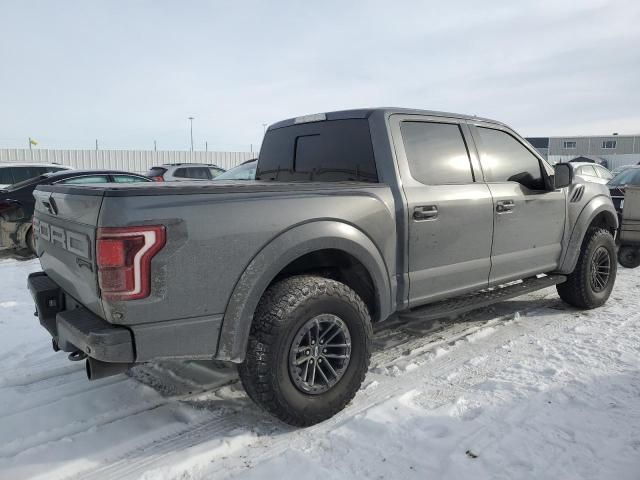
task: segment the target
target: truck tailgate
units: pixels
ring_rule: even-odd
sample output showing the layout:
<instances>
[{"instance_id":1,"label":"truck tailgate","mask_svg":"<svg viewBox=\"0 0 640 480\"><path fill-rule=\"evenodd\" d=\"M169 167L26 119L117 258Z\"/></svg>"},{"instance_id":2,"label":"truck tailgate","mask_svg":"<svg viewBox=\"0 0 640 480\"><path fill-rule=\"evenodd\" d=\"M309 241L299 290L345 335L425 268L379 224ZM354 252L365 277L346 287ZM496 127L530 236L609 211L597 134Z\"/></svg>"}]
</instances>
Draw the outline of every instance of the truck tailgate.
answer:
<instances>
[{"instance_id":1,"label":"truck tailgate","mask_svg":"<svg viewBox=\"0 0 640 480\"><path fill-rule=\"evenodd\" d=\"M36 201L34 216L34 229L36 233L37 251L43 271L67 293L94 313L103 317L103 313L99 292L95 256L95 242L97 223L103 197L92 192L82 195L42 191L36 188L34 195Z\"/></svg>"}]
</instances>

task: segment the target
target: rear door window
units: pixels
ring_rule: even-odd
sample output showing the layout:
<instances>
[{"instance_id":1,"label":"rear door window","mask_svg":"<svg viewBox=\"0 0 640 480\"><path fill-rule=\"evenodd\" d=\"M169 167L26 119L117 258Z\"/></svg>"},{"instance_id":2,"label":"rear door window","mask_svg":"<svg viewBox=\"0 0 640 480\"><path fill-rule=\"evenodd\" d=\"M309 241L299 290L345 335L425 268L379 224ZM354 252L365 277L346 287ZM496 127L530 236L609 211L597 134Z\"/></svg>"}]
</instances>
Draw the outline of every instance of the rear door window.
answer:
<instances>
[{"instance_id":1,"label":"rear door window","mask_svg":"<svg viewBox=\"0 0 640 480\"><path fill-rule=\"evenodd\" d=\"M132 183L147 182L150 180L149 179L141 177L130 175L112 175L113 182L118 183Z\"/></svg>"},{"instance_id":2,"label":"rear door window","mask_svg":"<svg viewBox=\"0 0 640 480\"><path fill-rule=\"evenodd\" d=\"M213 167L209 167L210 175L212 176L209 178L215 178L224 173L224 170L217 168Z\"/></svg>"},{"instance_id":3,"label":"rear door window","mask_svg":"<svg viewBox=\"0 0 640 480\"><path fill-rule=\"evenodd\" d=\"M400 127L408 163L412 177L422 183L430 185L449 184L461 184L470 183L474 181L468 152L459 125L455 124L407 121L402 123Z\"/></svg>"},{"instance_id":4,"label":"rear door window","mask_svg":"<svg viewBox=\"0 0 640 480\"><path fill-rule=\"evenodd\" d=\"M37 177L45 172L41 167L27 166L21 167L13 167L13 177L15 183L30 179L31 178Z\"/></svg>"},{"instance_id":5,"label":"rear door window","mask_svg":"<svg viewBox=\"0 0 640 480\"><path fill-rule=\"evenodd\" d=\"M512 135L504 131L483 127L477 127L481 145L481 160L486 180L490 182L517 182L530 189L543 191L545 187L539 159Z\"/></svg>"},{"instance_id":6,"label":"rear door window","mask_svg":"<svg viewBox=\"0 0 640 480\"><path fill-rule=\"evenodd\" d=\"M66 184L82 184L103 183L107 183L110 181L106 175L87 175L85 176L75 177L60 181L57 183Z\"/></svg>"},{"instance_id":7,"label":"rear door window","mask_svg":"<svg viewBox=\"0 0 640 480\"><path fill-rule=\"evenodd\" d=\"M189 178L197 179L202 180L206 180L211 178L211 175L207 167L192 167L187 169L189 172Z\"/></svg>"},{"instance_id":8,"label":"rear door window","mask_svg":"<svg viewBox=\"0 0 640 480\"><path fill-rule=\"evenodd\" d=\"M597 175L595 170L593 166L588 165L584 165L579 168L579 173L580 175L591 176L596 177Z\"/></svg>"},{"instance_id":9,"label":"rear door window","mask_svg":"<svg viewBox=\"0 0 640 480\"><path fill-rule=\"evenodd\" d=\"M609 180L614 177L613 176L610 171L603 167L598 165L594 165L594 169L595 169L597 174L602 178L608 180Z\"/></svg>"},{"instance_id":10,"label":"rear door window","mask_svg":"<svg viewBox=\"0 0 640 480\"><path fill-rule=\"evenodd\" d=\"M14 183L15 183L13 179L13 169L10 167L6 167L4 168L0 168L0 184L6 185L10 185Z\"/></svg>"},{"instance_id":11,"label":"rear door window","mask_svg":"<svg viewBox=\"0 0 640 480\"><path fill-rule=\"evenodd\" d=\"M174 173L174 177L182 178L186 178L206 180L210 178L207 167L185 167L177 169Z\"/></svg>"},{"instance_id":12,"label":"rear door window","mask_svg":"<svg viewBox=\"0 0 640 480\"><path fill-rule=\"evenodd\" d=\"M377 182L378 178L369 128L368 119L344 119L297 124L271 130L267 132L259 155L256 178L263 180L294 181L356 181Z\"/></svg>"}]
</instances>

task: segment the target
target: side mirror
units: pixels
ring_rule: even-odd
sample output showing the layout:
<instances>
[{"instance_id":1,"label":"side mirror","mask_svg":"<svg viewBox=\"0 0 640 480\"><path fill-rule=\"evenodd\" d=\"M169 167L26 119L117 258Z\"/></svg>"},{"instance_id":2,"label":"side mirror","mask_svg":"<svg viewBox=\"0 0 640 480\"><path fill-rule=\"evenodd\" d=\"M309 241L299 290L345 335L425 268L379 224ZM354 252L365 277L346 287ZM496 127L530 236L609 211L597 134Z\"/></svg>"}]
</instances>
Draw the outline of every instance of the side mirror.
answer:
<instances>
[{"instance_id":1,"label":"side mirror","mask_svg":"<svg viewBox=\"0 0 640 480\"><path fill-rule=\"evenodd\" d=\"M557 189L561 188L566 187L572 184L573 180L573 170L571 166L567 163L558 163L554 165L554 187Z\"/></svg>"}]
</instances>

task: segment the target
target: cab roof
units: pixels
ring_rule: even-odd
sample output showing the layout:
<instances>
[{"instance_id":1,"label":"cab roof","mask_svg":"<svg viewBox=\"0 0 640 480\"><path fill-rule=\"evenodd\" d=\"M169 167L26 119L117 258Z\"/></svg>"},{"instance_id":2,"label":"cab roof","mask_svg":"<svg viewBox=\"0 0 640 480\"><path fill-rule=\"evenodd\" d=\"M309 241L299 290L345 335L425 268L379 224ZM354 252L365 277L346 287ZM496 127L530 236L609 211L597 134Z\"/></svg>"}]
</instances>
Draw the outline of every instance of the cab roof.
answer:
<instances>
[{"instance_id":1,"label":"cab roof","mask_svg":"<svg viewBox=\"0 0 640 480\"><path fill-rule=\"evenodd\" d=\"M378 112L386 116L394 114L419 115L427 116L456 118L464 120L476 120L506 126L504 123L490 119L473 115L469 115L447 112L396 107L377 107L373 108L353 109L320 113L295 117L277 122L269 126L268 130L294 125L294 124L347 119L365 119Z\"/></svg>"}]
</instances>

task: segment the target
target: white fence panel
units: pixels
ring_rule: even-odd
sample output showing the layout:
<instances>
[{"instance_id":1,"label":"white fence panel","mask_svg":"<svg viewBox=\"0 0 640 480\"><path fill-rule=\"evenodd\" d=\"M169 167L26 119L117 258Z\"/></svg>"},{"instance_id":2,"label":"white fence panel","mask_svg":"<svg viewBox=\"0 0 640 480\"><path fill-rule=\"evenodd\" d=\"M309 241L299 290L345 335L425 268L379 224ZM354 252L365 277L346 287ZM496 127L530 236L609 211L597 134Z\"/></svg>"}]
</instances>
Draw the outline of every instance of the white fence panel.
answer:
<instances>
[{"instance_id":1,"label":"white fence panel","mask_svg":"<svg viewBox=\"0 0 640 480\"><path fill-rule=\"evenodd\" d=\"M56 163L82 169L92 169L96 168L115 169L143 173L153 166L165 163L196 163L215 164L225 169L229 169L257 156L256 152L249 152L159 151L135 150L87 150L21 149L0 149L0 162L21 162Z\"/></svg>"}]
</instances>

